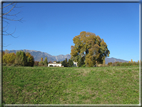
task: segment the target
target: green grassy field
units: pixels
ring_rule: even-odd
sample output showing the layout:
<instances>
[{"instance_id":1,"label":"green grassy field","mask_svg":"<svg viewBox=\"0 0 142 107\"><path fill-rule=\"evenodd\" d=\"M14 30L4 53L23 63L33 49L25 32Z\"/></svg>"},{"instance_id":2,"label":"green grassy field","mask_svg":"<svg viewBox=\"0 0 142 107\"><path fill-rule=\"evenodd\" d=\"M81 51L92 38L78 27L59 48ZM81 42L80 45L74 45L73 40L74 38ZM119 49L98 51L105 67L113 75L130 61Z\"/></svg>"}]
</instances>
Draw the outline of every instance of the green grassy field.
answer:
<instances>
[{"instance_id":1,"label":"green grassy field","mask_svg":"<svg viewBox=\"0 0 142 107\"><path fill-rule=\"evenodd\" d=\"M114 67L102 67L80 68L74 67L68 68L70 67L64 68L66 67L8 67L4 66L3 69L3 88L2 86L3 92L3 103L6 104L139 104L139 66L135 66L119 67L120 66Z\"/></svg>"}]
</instances>

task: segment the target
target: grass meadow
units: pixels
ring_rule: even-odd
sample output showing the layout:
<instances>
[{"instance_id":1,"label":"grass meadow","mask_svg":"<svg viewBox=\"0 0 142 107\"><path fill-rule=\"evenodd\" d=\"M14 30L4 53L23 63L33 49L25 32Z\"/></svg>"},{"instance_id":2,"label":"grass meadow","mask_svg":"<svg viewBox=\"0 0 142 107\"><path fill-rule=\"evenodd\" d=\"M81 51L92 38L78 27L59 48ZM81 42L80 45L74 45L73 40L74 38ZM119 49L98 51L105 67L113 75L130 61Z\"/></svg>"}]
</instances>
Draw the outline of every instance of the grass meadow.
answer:
<instances>
[{"instance_id":1,"label":"grass meadow","mask_svg":"<svg viewBox=\"0 0 142 107\"><path fill-rule=\"evenodd\" d=\"M3 94L3 104L139 104L139 66L125 66L103 67L80 67L82 68L74 67L13 67L3 66L3 69L2 74L3 72L2 80L3 84L2 88Z\"/></svg>"}]
</instances>

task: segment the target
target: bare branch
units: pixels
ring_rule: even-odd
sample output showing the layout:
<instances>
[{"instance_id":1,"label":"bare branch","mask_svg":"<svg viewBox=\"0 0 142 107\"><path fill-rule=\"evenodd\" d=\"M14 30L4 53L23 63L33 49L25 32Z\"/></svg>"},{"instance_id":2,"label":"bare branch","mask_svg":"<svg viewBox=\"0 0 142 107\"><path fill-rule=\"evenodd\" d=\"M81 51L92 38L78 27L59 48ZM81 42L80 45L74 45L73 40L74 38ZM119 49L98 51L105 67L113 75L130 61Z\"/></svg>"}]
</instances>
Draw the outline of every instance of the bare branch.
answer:
<instances>
[{"instance_id":1,"label":"bare branch","mask_svg":"<svg viewBox=\"0 0 142 107\"><path fill-rule=\"evenodd\" d=\"M14 16L17 17L17 15L21 12L14 13L14 14L12 13L16 10L13 9L18 8L16 5L18 3L7 3L9 4L4 4L6 5L2 7L3 9L2 17L1 15L0 17L3 18L4 25L3 30L3 35L6 36L10 36L14 38L18 38L19 36L16 37L12 35L15 33L16 29L16 27L14 31L14 32L11 33L7 32L9 27L7 26L10 24L9 21L17 21L22 22L23 20L22 19L24 18L19 19L15 19L13 18ZM7 45L2 46L5 47L6 47L10 45L11 44Z\"/></svg>"},{"instance_id":2,"label":"bare branch","mask_svg":"<svg viewBox=\"0 0 142 107\"><path fill-rule=\"evenodd\" d=\"M5 6L2 8L5 8L15 3L10 3Z\"/></svg>"},{"instance_id":3,"label":"bare branch","mask_svg":"<svg viewBox=\"0 0 142 107\"><path fill-rule=\"evenodd\" d=\"M20 36L16 37L12 35L15 33L16 29L16 27L13 33L8 33L7 31L3 31L3 35L8 36L10 35L11 36L14 38L18 38Z\"/></svg>"},{"instance_id":4,"label":"bare branch","mask_svg":"<svg viewBox=\"0 0 142 107\"><path fill-rule=\"evenodd\" d=\"M17 20L4 17L3 18L10 21L17 21L22 22L22 20L23 18Z\"/></svg>"},{"instance_id":5,"label":"bare branch","mask_svg":"<svg viewBox=\"0 0 142 107\"><path fill-rule=\"evenodd\" d=\"M8 14L6 15L8 16L16 16L17 18L17 14L18 14L22 11L19 12L15 14L10 14L12 15Z\"/></svg>"},{"instance_id":6,"label":"bare branch","mask_svg":"<svg viewBox=\"0 0 142 107\"><path fill-rule=\"evenodd\" d=\"M15 8L16 4L8 11L9 12L3 13L3 16L8 14Z\"/></svg>"},{"instance_id":7,"label":"bare branch","mask_svg":"<svg viewBox=\"0 0 142 107\"><path fill-rule=\"evenodd\" d=\"M12 44L10 44L2 47L7 47L8 46Z\"/></svg>"}]
</instances>

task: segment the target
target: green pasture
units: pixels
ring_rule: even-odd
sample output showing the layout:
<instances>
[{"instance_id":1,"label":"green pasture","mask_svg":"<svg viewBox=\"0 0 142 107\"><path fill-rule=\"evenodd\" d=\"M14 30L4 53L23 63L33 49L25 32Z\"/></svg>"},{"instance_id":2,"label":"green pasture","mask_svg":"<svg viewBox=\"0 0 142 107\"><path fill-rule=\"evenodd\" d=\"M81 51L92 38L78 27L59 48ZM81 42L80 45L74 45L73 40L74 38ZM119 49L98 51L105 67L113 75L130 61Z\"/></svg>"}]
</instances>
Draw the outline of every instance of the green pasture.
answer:
<instances>
[{"instance_id":1,"label":"green pasture","mask_svg":"<svg viewBox=\"0 0 142 107\"><path fill-rule=\"evenodd\" d=\"M8 67L4 66L3 68L2 75L2 80L3 84L2 88L3 94L3 104L139 104L139 66L129 66L123 67L125 66L103 67L86 67L82 68L74 67Z\"/></svg>"}]
</instances>

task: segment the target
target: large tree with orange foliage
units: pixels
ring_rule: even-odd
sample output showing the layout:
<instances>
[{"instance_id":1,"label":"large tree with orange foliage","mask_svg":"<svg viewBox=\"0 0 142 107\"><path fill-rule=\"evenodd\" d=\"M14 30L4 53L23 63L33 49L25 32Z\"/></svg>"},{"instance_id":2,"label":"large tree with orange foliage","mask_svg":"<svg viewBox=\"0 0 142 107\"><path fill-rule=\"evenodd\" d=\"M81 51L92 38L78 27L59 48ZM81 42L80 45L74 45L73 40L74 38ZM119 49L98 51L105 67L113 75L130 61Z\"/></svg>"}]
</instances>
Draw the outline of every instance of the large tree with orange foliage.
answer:
<instances>
[{"instance_id":1,"label":"large tree with orange foliage","mask_svg":"<svg viewBox=\"0 0 142 107\"><path fill-rule=\"evenodd\" d=\"M103 64L101 63L105 62L105 57L109 56L110 52L107 47L107 45L104 41L104 40L99 37L97 34L97 37L94 33L82 31L80 34L80 35L74 37L73 40L73 41L75 45L73 46L71 46L71 59L74 61L78 62L82 60L83 59L84 59L85 65L89 67L91 67L95 65L97 61L98 64Z\"/></svg>"}]
</instances>

